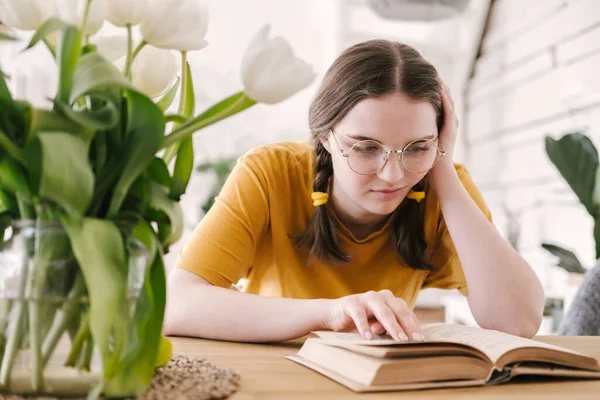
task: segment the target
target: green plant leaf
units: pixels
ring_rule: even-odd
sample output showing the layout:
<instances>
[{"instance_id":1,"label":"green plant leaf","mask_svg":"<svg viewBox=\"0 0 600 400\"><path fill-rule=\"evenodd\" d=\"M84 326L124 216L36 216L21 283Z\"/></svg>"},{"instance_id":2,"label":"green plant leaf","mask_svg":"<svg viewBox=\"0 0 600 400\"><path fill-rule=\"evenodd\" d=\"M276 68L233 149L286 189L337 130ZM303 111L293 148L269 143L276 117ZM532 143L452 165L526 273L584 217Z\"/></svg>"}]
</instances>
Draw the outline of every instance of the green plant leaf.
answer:
<instances>
[{"instance_id":1,"label":"green plant leaf","mask_svg":"<svg viewBox=\"0 0 600 400\"><path fill-rule=\"evenodd\" d=\"M163 261L154 231L148 223L142 220L134 229L133 235L151 250L150 266L146 273L144 284L136 305L135 315L129 330L130 334L124 357L114 378L109 382L105 389L105 393L110 396L141 396L151 383L155 369L155 362L160 344L163 320L166 301L166 279Z\"/></svg>"},{"instance_id":2,"label":"green plant leaf","mask_svg":"<svg viewBox=\"0 0 600 400\"><path fill-rule=\"evenodd\" d=\"M147 176L152 180L166 187L171 187L172 183L172 179L169 173L169 171L166 165L162 159L156 156L152 161L147 170Z\"/></svg>"},{"instance_id":3,"label":"green plant leaf","mask_svg":"<svg viewBox=\"0 0 600 400\"><path fill-rule=\"evenodd\" d=\"M40 131L53 132L65 132L82 136L83 137L92 137L93 131L90 132L79 124L72 120L71 120L55 111L51 111L34 108L32 111L30 134L28 138L34 136Z\"/></svg>"},{"instance_id":4,"label":"green plant leaf","mask_svg":"<svg viewBox=\"0 0 600 400\"><path fill-rule=\"evenodd\" d=\"M185 117L185 116L177 114L168 114L166 115L165 116L165 120L167 123L170 122L174 122L178 124L181 124L186 122L188 118Z\"/></svg>"},{"instance_id":5,"label":"green plant leaf","mask_svg":"<svg viewBox=\"0 0 600 400\"><path fill-rule=\"evenodd\" d=\"M185 193L194 165L194 157L193 138L189 137L181 142L178 151L174 169L171 189L169 197L179 202L181 195Z\"/></svg>"},{"instance_id":6,"label":"green plant leaf","mask_svg":"<svg viewBox=\"0 0 600 400\"><path fill-rule=\"evenodd\" d=\"M94 341L100 350L104 367L104 378L110 380L117 370L127 339L127 330L130 322L127 297L127 287L128 267L124 243L120 232L114 223L108 220L102 220L89 218L78 219L65 216L60 219L68 234L74 254L82 271L88 291L90 308L90 327Z\"/></svg>"},{"instance_id":7,"label":"green plant leaf","mask_svg":"<svg viewBox=\"0 0 600 400\"><path fill-rule=\"evenodd\" d=\"M15 197L11 195L6 191L0 190L0 214L7 213L7 212L16 211L17 207L17 205ZM1 236L3 232L0 232L0 236Z\"/></svg>"},{"instance_id":8,"label":"green plant leaf","mask_svg":"<svg viewBox=\"0 0 600 400\"><path fill-rule=\"evenodd\" d=\"M596 257L596 259L600 259L600 215L599 215L595 217L594 222L594 229L593 231L595 243Z\"/></svg>"},{"instance_id":9,"label":"green plant leaf","mask_svg":"<svg viewBox=\"0 0 600 400\"><path fill-rule=\"evenodd\" d=\"M177 143L190 136L195 132L206 127L240 112L256 104L255 101L245 96L244 92L239 92L229 97L214 105L199 115L189 120L185 123L179 126L168 135L162 143L161 148L168 148L175 143Z\"/></svg>"},{"instance_id":10,"label":"green plant leaf","mask_svg":"<svg viewBox=\"0 0 600 400\"><path fill-rule=\"evenodd\" d=\"M69 105L58 100L54 102L56 108L62 112L66 117L80 125L91 129L104 130L110 129L118 123L119 117L116 107L111 101L104 101L104 105L97 109L93 110L75 111Z\"/></svg>"},{"instance_id":11,"label":"green plant leaf","mask_svg":"<svg viewBox=\"0 0 600 400\"><path fill-rule=\"evenodd\" d=\"M74 79L79 58L81 51L81 35L78 29L72 26L66 26L61 32L56 53L57 63L59 74L59 82L56 99L68 104L74 83Z\"/></svg>"},{"instance_id":12,"label":"green plant leaf","mask_svg":"<svg viewBox=\"0 0 600 400\"><path fill-rule=\"evenodd\" d=\"M26 142L28 133L29 132L33 110L30 104L24 101L15 100L14 102L9 96L4 98L0 98L0 130L6 133L11 140L17 145L22 146Z\"/></svg>"},{"instance_id":13,"label":"green plant leaf","mask_svg":"<svg viewBox=\"0 0 600 400\"><path fill-rule=\"evenodd\" d=\"M6 101L7 104L12 102L12 97L7 84L5 75L2 73L0 73L0 101Z\"/></svg>"},{"instance_id":14,"label":"green plant leaf","mask_svg":"<svg viewBox=\"0 0 600 400\"><path fill-rule=\"evenodd\" d=\"M95 92L107 87L116 87L132 89L131 83L126 78L115 66L96 52L90 52L80 57L73 80L73 88L68 103L72 103L82 96L91 92Z\"/></svg>"},{"instance_id":15,"label":"green plant leaf","mask_svg":"<svg viewBox=\"0 0 600 400\"><path fill-rule=\"evenodd\" d=\"M167 111L167 110L172 104L176 96L179 86L180 82L180 78L178 76L173 85L161 99L160 98L156 104L163 113Z\"/></svg>"},{"instance_id":16,"label":"green plant leaf","mask_svg":"<svg viewBox=\"0 0 600 400\"><path fill-rule=\"evenodd\" d=\"M117 214L131 185L140 174L145 171L154 159L164 135L165 123L163 115L159 108L148 97L130 90L127 94L128 116L126 133L121 157L126 160L124 167L120 170L120 176L113 193L108 212L108 217Z\"/></svg>"},{"instance_id":17,"label":"green plant leaf","mask_svg":"<svg viewBox=\"0 0 600 400\"><path fill-rule=\"evenodd\" d=\"M44 39L49 35L54 32L58 30L63 30L69 27L75 28L56 17L52 17L44 22L35 32L30 41L28 45L23 51L25 51L33 47L40 41Z\"/></svg>"},{"instance_id":18,"label":"green plant leaf","mask_svg":"<svg viewBox=\"0 0 600 400\"><path fill-rule=\"evenodd\" d=\"M17 41L18 39L14 36L13 36L6 32L0 31L0 41Z\"/></svg>"},{"instance_id":19,"label":"green plant leaf","mask_svg":"<svg viewBox=\"0 0 600 400\"><path fill-rule=\"evenodd\" d=\"M559 246L553 244L547 243L542 243L542 247L549 252L559 258L558 266L564 269L569 272L580 273L584 273L587 271L582 265L574 253Z\"/></svg>"},{"instance_id":20,"label":"green plant leaf","mask_svg":"<svg viewBox=\"0 0 600 400\"><path fill-rule=\"evenodd\" d=\"M588 137L579 133L570 133L561 137L558 141L549 136L546 136L545 145L546 151L550 159L573 190L581 202L586 208L590 215L594 216L598 214L593 202L593 196L597 169L599 164L598 157L598 153L594 145Z\"/></svg>"},{"instance_id":21,"label":"green plant leaf","mask_svg":"<svg viewBox=\"0 0 600 400\"><path fill-rule=\"evenodd\" d=\"M171 200L168 195L168 189L155 183L151 183L151 187L150 208L154 210L165 214L168 219L168 224L162 223L159 220L159 225L164 229L168 226L167 230L159 231L161 241L164 246L168 246L176 242L182 236L184 225L183 215L180 204L176 201Z\"/></svg>"},{"instance_id":22,"label":"green plant leaf","mask_svg":"<svg viewBox=\"0 0 600 400\"><path fill-rule=\"evenodd\" d=\"M82 138L65 133L49 132L38 133L35 138L31 140L27 148L27 156L30 167L30 182L33 189L40 197L52 200L60 206L70 215L79 216L84 214L92 198L94 186L94 175L88 161L88 154L87 145ZM65 173L69 174L67 180Z\"/></svg>"},{"instance_id":23,"label":"green plant leaf","mask_svg":"<svg viewBox=\"0 0 600 400\"><path fill-rule=\"evenodd\" d=\"M5 156L0 158L0 188L14 194L20 193L27 197L31 197L31 191L27 181L26 172L14 161L8 157Z\"/></svg>"}]
</instances>

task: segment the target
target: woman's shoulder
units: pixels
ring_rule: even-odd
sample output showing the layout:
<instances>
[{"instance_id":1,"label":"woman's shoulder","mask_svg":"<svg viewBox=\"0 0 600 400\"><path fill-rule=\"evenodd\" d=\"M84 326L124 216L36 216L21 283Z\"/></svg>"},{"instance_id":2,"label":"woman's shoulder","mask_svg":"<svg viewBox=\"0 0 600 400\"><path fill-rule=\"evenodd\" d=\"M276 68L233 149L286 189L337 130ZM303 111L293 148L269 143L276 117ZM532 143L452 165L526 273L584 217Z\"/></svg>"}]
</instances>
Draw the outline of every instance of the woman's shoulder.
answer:
<instances>
[{"instance_id":1,"label":"woman's shoulder","mask_svg":"<svg viewBox=\"0 0 600 400\"><path fill-rule=\"evenodd\" d=\"M310 140L305 141L272 143L259 146L253 148L240 157L240 161L250 163L264 174L271 175L273 172L278 174L284 171L288 173L292 170L305 171L307 172L312 169L315 157L315 150Z\"/></svg>"}]
</instances>

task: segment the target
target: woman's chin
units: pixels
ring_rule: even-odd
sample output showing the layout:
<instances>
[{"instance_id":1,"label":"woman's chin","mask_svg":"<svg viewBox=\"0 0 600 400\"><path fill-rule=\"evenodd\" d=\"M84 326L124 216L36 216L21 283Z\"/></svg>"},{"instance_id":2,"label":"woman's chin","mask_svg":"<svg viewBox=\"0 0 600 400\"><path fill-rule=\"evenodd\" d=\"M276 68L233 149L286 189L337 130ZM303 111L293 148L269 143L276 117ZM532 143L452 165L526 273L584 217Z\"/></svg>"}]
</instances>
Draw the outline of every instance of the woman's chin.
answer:
<instances>
[{"instance_id":1,"label":"woman's chin","mask_svg":"<svg viewBox=\"0 0 600 400\"><path fill-rule=\"evenodd\" d=\"M371 202L367 208L369 212L373 214L380 215L388 215L394 212L402 202L402 199L398 200L390 201L381 201Z\"/></svg>"}]
</instances>

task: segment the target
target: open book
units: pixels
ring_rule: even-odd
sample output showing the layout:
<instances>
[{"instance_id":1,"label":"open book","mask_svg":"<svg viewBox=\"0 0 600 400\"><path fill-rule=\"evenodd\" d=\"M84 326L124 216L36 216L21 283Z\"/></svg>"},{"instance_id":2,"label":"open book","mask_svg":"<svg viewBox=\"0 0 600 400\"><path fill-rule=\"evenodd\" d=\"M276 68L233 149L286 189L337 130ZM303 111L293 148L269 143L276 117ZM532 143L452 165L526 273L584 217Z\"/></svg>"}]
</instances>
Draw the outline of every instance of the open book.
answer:
<instances>
[{"instance_id":1,"label":"open book","mask_svg":"<svg viewBox=\"0 0 600 400\"><path fill-rule=\"evenodd\" d=\"M381 336L369 341L354 333L338 333L330 331L317 331L318 338L308 338L296 355L291 355L286 358L308 367L358 392L426 389L431 388L489 385L503 383L518 375L538 375L580 378L600 378L600 366L597 360L574 351L496 331L450 324L436 323L422 326L426 342L396 342L388 336Z\"/></svg>"}]
</instances>

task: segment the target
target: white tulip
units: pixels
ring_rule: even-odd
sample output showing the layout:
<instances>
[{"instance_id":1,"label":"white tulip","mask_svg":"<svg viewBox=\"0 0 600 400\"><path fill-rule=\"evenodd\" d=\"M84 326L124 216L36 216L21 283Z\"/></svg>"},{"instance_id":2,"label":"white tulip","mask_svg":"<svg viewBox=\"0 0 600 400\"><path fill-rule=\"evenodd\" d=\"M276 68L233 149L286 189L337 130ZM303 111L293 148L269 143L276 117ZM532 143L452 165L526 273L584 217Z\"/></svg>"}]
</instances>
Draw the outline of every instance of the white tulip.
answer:
<instances>
[{"instance_id":1,"label":"white tulip","mask_svg":"<svg viewBox=\"0 0 600 400\"><path fill-rule=\"evenodd\" d=\"M35 30L45 21L55 15L55 5L53 1L45 0L0 0L0 20L4 24L15 29L26 30Z\"/></svg>"},{"instance_id":2,"label":"white tulip","mask_svg":"<svg viewBox=\"0 0 600 400\"><path fill-rule=\"evenodd\" d=\"M70 24L80 27L83 21L87 0L56 0L59 15L62 20ZM106 0L92 0L91 2L84 34L93 35L99 31L103 24L106 18L106 13L107 9L106 4Z\"/></svg>"},{"instance_id":3,"label":"white tulip","mask_svg":"<svg viewBox=\"0 0 600 400\"><path fill-rule=\"evenodd\" d=\"M97 52L109 61L113 62L127 55L127 47L128 39L126 35L115 35L111 36L103 36L101 37L93 36L90 40L91 43L97 46Z\"/></svg>"},{"instance_id":4,"label":"white tulip","mask_svg":"<svg viewBox=\"0 0 600 400\"><path fill-rule=\"evenodd\" d=\"M204 38L208 29L209 13L205 0L151 0L147 17L140 25L140 32L143 39L150 44L159 48L179 50L179 51L198 50L208 45Z\"/></svg>"},{"instance_id":5,"label":"white tulip","mask_svg":"<svg viewBox=\"0 0 600 400\"><path fill-rule=\"evenodd\" d=\"M137 56L132 64L131 71L133 85L139 90L151 98L155 98L164 94L173 84L176 78L179 69L177 53L170 50L161 49L148 45L146 45Z\"/></svg>"},{"instance_id":6,"label":"white tulip","mask_svg":"<svg viewBox=\"0 0 600 400\"><path fill-rule=\"evenodd\" d=\"M286 99L307 86L314 80L315 74L310 65L295 57L294 53L290 45L285 39L278 37L268 40L270 27L265 24L252 40L244 55L242 63L242 78L247 96L255 101L270 104L276 103Z\"/></svg>"},{"instance_id":7,"label":"white tulip","mask_svg":"<svg viewBox=\"0 0 600 400\"><path fill-rule=\"evenodd\" d=\"M114 25L120 27L126 27L127 23L133 26L142 22L146 17L148 10L149 0L108 0L107 19Z\"/></svg>"}]
</instances>

